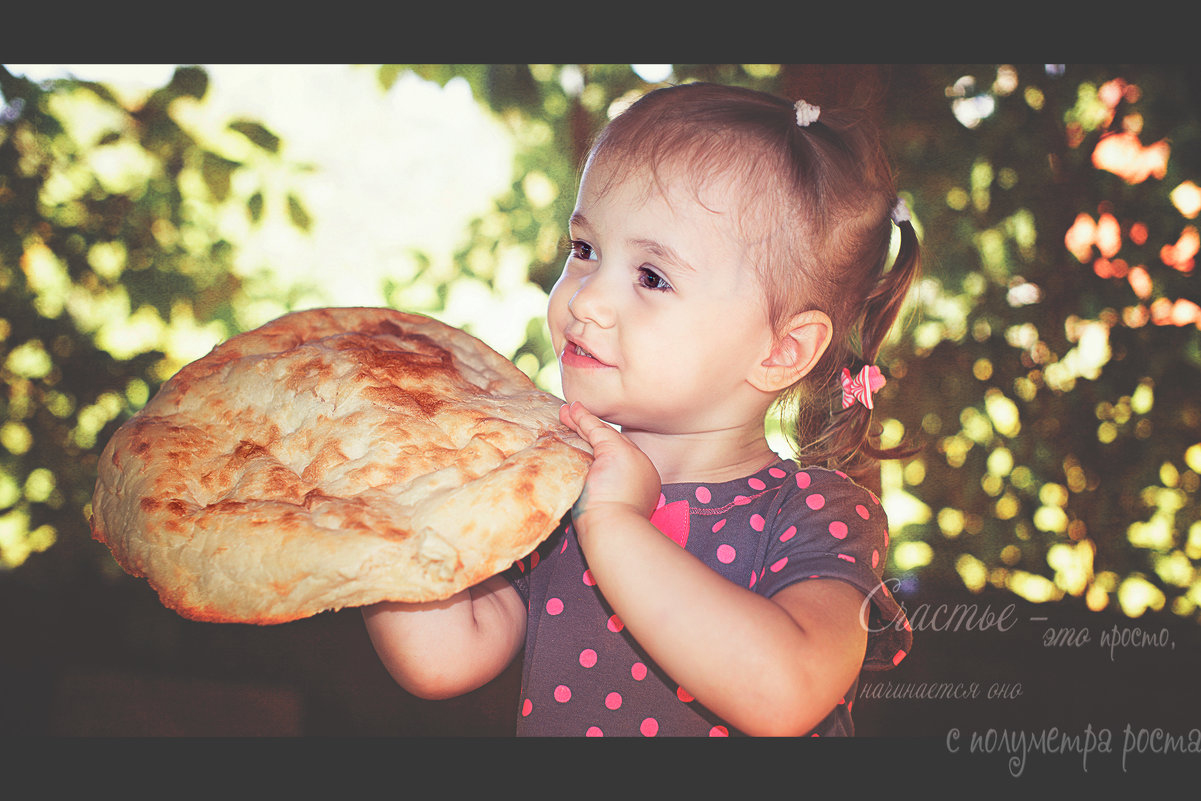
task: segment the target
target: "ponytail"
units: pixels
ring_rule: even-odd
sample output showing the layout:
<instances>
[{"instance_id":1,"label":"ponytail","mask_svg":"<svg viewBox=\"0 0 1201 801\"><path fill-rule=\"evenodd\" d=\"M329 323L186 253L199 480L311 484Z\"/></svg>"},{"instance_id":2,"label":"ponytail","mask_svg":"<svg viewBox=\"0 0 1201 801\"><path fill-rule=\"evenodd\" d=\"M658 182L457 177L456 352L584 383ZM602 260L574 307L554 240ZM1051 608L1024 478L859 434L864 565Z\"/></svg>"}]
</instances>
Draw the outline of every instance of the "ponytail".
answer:
<instances>
[{"instance_id":1,"label":"ponytail","mask_svg":"<svg viewBox=\"0 0 1201 801\"><path fill-rule=\"evenodd\" d=\"M781 398L785 405L794 405L797 454L803 463L823 466L855 474L871 468L877 460L907 458L919 449L911 443L902 443L890 448L878 448L871 440L879 436L879 425L874 430L870 402L855 401L844 407L841 377L844 369L857 376L865 366L874 365L880 350L905 301L908 292L920 272L920 246L912 223L905 217L896 221L900 236L898 252L892 267L879 278L867 297L851 339L857 339L859 353L855 356L850 345L832 351L810 378Z\"/></svg>"},{"instance_id":2,"label":"ponytail","mask_svg":"<svg viewBox=\"0 0 1201 801\"><path fill-rule=\"evenodd\" d=\"M892 268L884 274L866 300L860 330L861 356L867 364L874 363L880 348L883 344L903 305L908 292L920 271L920 247L912 223L906 218L896 224L900 235L898 252Z\"/></svg>"}]
</instances>

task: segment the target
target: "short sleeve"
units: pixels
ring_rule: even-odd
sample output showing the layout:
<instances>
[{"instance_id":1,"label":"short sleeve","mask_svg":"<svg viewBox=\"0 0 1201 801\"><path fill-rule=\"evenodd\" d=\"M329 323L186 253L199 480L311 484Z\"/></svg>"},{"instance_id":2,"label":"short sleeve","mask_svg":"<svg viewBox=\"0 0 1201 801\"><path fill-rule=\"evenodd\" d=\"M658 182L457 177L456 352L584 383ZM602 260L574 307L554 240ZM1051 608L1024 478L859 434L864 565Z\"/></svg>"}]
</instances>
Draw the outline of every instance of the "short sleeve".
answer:
<instances>
[{"instance_id":1,"label":"short sleeve","mask_svg":"<svg viewBox=\"0 0 1201 801\"><path fill-rule=\"evenodd\" d=\"M529 598L529 584L528 575L529 565L528 558L517 561L502 574L516 590L524 603L528 606Z\"/></svg>"},{"instance_id":2,"label":"short sleeve","mask_svg":"<svg viewBox=\"0 0 1201 801\"><path fill-rule=\"evenodd\" d=\"M877 670L893 668L912 648L912 634L908 620L882 580L889 542L886 513L876 496L838 471L807 468L787 478L778 495L779 512L773 519L762 573L756 591L769 596L798 581L816 578L833 578L848 582L866 595L861 619L868 631L868 645L864 668Z\"/></svg>"},{"instance_id":3,"label":"short sleeve","mask_svg":"<svg viewBox=\"0 0 1201 801\"><path fill-rule=\"evenodd\" d=\"M564 514L557 527L534 551L513 563L510 567L501 573L517 591L523 602L529 607L532 591L530 579L531 571L548 553L552 549L556 549L562 546L567 526L570 520L570 512Z\"/></svg>"}]
</instances>

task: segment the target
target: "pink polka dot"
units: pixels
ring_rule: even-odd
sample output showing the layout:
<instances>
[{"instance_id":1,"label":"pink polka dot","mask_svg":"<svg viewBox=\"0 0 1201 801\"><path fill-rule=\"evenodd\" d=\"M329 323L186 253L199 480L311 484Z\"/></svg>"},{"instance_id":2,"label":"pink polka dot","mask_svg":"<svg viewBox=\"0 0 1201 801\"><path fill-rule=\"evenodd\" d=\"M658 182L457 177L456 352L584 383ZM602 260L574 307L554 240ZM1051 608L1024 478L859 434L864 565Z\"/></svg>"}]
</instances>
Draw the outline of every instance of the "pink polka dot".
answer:
<instances>
[{"instance_id":1,"label":"pink polka dot","mask_svg":"<svg viewBox=\"0 0 1201 801\"><path fill-rule=\"evenodd\" d=\"M567 545L567 538L565 537L561 545L560 549L560 553L561 553L565 552Z\"/></svg>"},{"instance_id":2,"label":"pink polka dot","mask_svg":"<svg viewBox=\"0 0 1201 801\"><path fill-rule=\"evenodd\" d=\"M796 526L791 526L783 532L778 539L782 542L785 542L792 538L797 532Z\"/></svg>"},{"instance_id":3,"label":"pink polka dot","mask_svg":"<svg viewBox=\"0 0 1201 801\"><path fill-rule=\"evenodd\" d=\"M764 530L765 524L765 520L760 514L755 514L751 516L749 523L754 531L761 532Z\"/></svg>"},{"instance_id":4,"label":"pink polka dot","mask_svg":"<svg viewBox=\"0 0 1201 801\"><path fill-rule=\"evenodd\" d=\"M665 495L661 493L657 503L656 510L666 505L666 500Z\"/></svg>"},{"instance_id":5,"label":"pink polka dot","mask_svg":"<svg viewBox=\"0 0 1201 801\"><path fill-rule=\"evenodd\" d=\"M623 629L624 625L617 615L615 614L608 619L607 624L608 630L615 633L619 632Z\"/></svg>"},{"instance_id":6,"label":"pink polka dot","mask_svg":"<svg viewBox=\"0 0 1201 801\"><path fill-rule=\"evenodd\" d=\"M739 495L734 498L734 505L745 505L751 502L750 498L746 496Z\"/></svg>"},{"instance_id":7,"label":"pink polka dot","mask_svg":"<svg viewBox=\"0 0 1201 801\"><path fill-rule=\"evenodd\" d=\"M829 531L832 536L839 539L844 539L848 533L848 528L846 524L840 521L832 521L829 526Z\"/></svg>"},{"instance_id":8,"label":"pink polka dot","mask_svg":"<svg viewBox=\"0 0 1201 801\"><path fill-rule=\"evenodd\" d=\"M835 470L834 472L840 477L846 479L850 477L844 472L840 470Z\"/></svg>"},{"instance_id":9,"label":"pink polka dot","mask_svg":"<svg viewBox=\"0 0 1201 801\"><path fill-rule=\"evenodd\" d=\"M861 518L865 520L869 519L870 513L868 509L864 505L860 504L855 507L856 511Z\"/></svg>"},{"instance_id":10,"label":"pink polka dot","mask_svg":"<svg viewBox=\"0 0 1201 801\"><path fill-rule=\"evenodd\" d=\"M523 701L521 712L522 716L528 716L532 711L532 703L528 698Z\"/></svg>"},{"instance_id":11,"label":"pink polka dot","mask_svg":"<svg viewBox=\"0 0 1201 801\"><path fill-rule=\"evenodd\" d=\"M658 733L659 727L658 721L653 718L648 717L641 722L640 731L644 736L651 737L655 736Z\"/></svg>"},{"instance_id":12,"label":"pink polka dot","mask_svg":"<svg viewBox=\"0 0 1201 801\"><path fill-rule=\"evenodd\" d=\"M561 684L556 687L554 691L554 696L555 700L561 703L565 703L571 699L571 691L569 687Z\"/></svg>"},{"instance_id":13,"label":"pink polka dot","mask_svg":"<svg viewBox=\"0 0 1201 801\"><path fill-rule=\"evenodd\" d=\"M603 736L603 732L599 727L595 726L590 726L587 730L585 736L590 737L599 737Z\"/></svg>"},{"instance_id":14,"label":"pink polka dot","mask_svg":"<svg viewBox=\"0 0 1201 801\"><path fill-rule=\"evenodd\" d=\"M581 651L579 658L580 665L586 668L592 668L597 662L597 653L592 649L588 648Z\"/></svg>"},{"instance_id":15,"label":"pink polka dot","mask_svg":"<svg viewBox=\"0 0 1201 801\"><path fill-rule=\"evenodd\" d=\"M631 668L631 675L635 680L640 681L646 677L648 670L646 664L639 662L635 662Z\"/></svg>"},{"instance_id":16,"label":"pink polka dot","mask_svg":"<svg viewBox=\"0 0 1201 801\"><path fill-rule=\"evenodd\" d=\"M769 474L773 477L778 479L786 477L786 472L778 467L773 467L769 469Z\"/></svg>"},{"instance_id":17,"label":"pink polka dot","mask_svg":"<svg viewBox=\"0 0 1201 801\"><path fill-rule=\"evenodd\" d=\"M548 614L553 616L562 613L564 606L562 600L556 597L552 597L547 602L545 607Z\"/></svg>"},{"instance_id":18,"label":"pink polka dot","mask_svg":"<svg viewBox=\"0 0 1201 801\"><path fill-rule=\"evenodd\" d=\"M610 692L605 699L605 704L608 709L615 710L621 706L622 702L622 696L617 692Z\"/></svg>"},{"instance_id":19,"label":"pink polka dot","mask_svg":"<svg viewBox=\"0 0 1201 801\"><path fill-rule=\"evenodd\" d=\"M716 550L717 559L724 564L729 564L736 558L736 552L734 548L727 544L721 544Z\"/></svg>"},{"instance_id":20,"label":"pink polka dot","mask_svg":"<svg viewBox=\"0 0 1201 801\"><path fill-rule=\"evenodd\" d=\"M531 568L536 567L540 560L540 557L537 550L530 555L530 564Z\"/></svg>"},{"instance_id":21,"label":"pink polka dot","mask_svg":"<svg viewBox=\"0 0 1201 801\"><path fill-rule=\"evenodd\" d=\"M587 586L595 586L596 583L590 571L590 569L586 569L582 576L583 583Z\"/></svg>"},{"instance_id":22,"label":"pink polka dot","mask_svg":"<svg viewBox=\"0 0 1201 801\"><path fill-rule=\"evenodd\" d=\"M681 702L688 703L696 699L689 693L682 687L678 687L676 694Z\"/></svg>"},{"instance_id":23,"label":"pink polka dot","mask_svg":"<svg viewBox=\"0 0 1201 801\"><path fill-rule=\"evenodd\" d=\"M853 556L847 554L837 553L838 558L842 559L855 564L856 560Z\"/></svg>"},{"instance_id":24,"label":"pink polka dot","mask_svg":"<svg viewBox=\"0 0 1201 801\"><path fill-rule=\"evenodd\" d=\"M711 492L706 486L699 486L695 491L695 496L698 501L702 503L709 503L711 500Z\"/></svg>"},{"instance_id":25,"label":"pink polka dot","mask_svg":"<svg viewBox=\"0 0 1201 801\"><path fill-rule=\"evenodd\" d=\"M825 503L825 498L821 494L815 493L810 495L806 499L806 503L811 509L816 510L821 509Z\"/></svg>"},{"instance_id":26,"label":"pink polka dot","mask_svg":"<svg viewBox=\"0 0 1201 801\"><path fill-rule=\"evenodd\" d=\"M872 555L872 559L871 564L873 568L877 567L879 563L879 550L873 550Z\"/></svg>"},{"instance_id":27,"label":"pink polka dot","mask_svg":"<svg viewBox=\"0 0 1201 801\"><path fill-rule=\"evenodd\" d=\"M712 530L715 533L719 531L724 527L727 522L725 518L722 518L713 525Z\"/></svg>"},{"instance_id":28,"label":"pink polka dot","mask_svg":"<svg viewBox=\"0 0 1201 801\"><path fill-rule=\"evenodd\" d=\"M756 583L756 575L753 571L750 578L748 587L753 589Z\"/></svg>"},{"instance_id":29,"label":"pink polka dot","mask_svg":"<svg viewBox=\"0 0 1201 801\"><path fill-rule=\"evenodd\" d=\"M798 472L795 477L798 488L805 489L811 484L811 478L809 474L805 472Z\"/></svg>"},{"instance_id":30,"label":"pink polka dot","mask_svg":"<svg viewBox=\"0 0 1201 801\"><path fill-rule=\"evenodd\" d=\"M769 568L773 573L779 572L788 562L788 558L785 557L772 564Z\"/></svg>"},{"instance_id":31,"label":"pink polka dot","mask_svg":"<svg viewBox=\"0 0 1201 801\"><path fill-rule=\"evenodd\" d=\"M764 482L760 478L754 477L748 480L748 485L753 489L758 491L764 490L766 486Z\"/></svg>"},{"instance_id":32,"label":"pink polka dot","mask_svg":"<svg viewBox=\"0 0 1201 801\"><path fill-rule=\"evenodd\" d=\"M906 651L902 650L898 650L892 659L894 666L899 664L906 656Z\"/></svg>"},{"instance_id":33,"label":"pink polka dot","mask_svg":"<svg viewBox=\"0 0 1201 801\"><path fill-rule=\"evenodd\" d=\"M712 728L709 733L709 737L729 737L729 731L725 726L717 725Z\"/></svg>"}]
</instances>

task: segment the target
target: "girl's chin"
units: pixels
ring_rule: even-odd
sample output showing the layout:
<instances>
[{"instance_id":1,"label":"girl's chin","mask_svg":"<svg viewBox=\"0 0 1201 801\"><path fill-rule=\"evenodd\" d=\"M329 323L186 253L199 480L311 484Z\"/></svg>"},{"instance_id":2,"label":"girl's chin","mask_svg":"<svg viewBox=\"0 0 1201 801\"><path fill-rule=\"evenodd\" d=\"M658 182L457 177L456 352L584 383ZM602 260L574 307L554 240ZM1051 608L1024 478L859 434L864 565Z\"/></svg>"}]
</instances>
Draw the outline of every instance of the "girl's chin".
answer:
<instances>
[{"instance_id":1,"label":"girl's chin","mask_svg":"<svg viewBox=\"0 0 1201 801\"><path fill-rule=\"evenodd\" d=\"M563 391L563 396L564 402L568 404L576 402L580 403L585 410L606 422L611 422L607 416L614 411L604 404L599 402L596 398L590 398L587 392L574 391L569 384L565 384Z\"/></svg>"}]
</instances>

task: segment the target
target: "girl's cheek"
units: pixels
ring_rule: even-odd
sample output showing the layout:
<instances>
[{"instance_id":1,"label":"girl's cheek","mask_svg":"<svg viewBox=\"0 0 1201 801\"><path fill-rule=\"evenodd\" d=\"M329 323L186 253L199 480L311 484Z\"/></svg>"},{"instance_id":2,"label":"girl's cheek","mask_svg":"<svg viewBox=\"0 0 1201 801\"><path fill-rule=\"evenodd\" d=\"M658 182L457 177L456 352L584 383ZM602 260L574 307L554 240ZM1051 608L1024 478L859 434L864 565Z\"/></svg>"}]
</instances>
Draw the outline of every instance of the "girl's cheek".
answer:
<instances>
[{"instance_id":1,"label":"girl's cheek","mask_svg":"<svg viewBox=\"0 0 1201 801\"><path fill-rule=\"evenodd\" d=\"M552 338L556 337L561 329L562 325L562 303L559 284L557 284L552 289L548 299L546 315L547 322Z\"/></svg>"}]
</instances>

